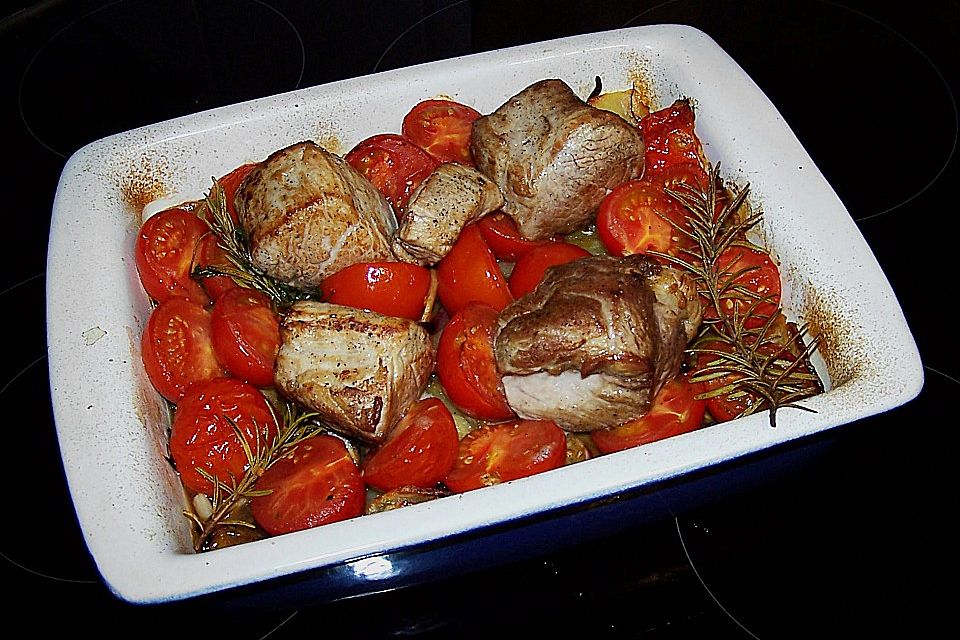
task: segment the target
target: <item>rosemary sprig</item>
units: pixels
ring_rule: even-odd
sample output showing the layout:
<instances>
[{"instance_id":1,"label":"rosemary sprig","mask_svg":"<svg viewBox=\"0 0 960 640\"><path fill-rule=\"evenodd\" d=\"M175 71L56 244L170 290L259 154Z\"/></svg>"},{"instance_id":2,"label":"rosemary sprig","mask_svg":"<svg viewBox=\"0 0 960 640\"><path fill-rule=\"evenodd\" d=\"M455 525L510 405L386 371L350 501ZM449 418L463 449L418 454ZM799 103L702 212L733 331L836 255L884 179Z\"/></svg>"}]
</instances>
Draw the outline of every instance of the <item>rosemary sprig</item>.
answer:
<instances>
[{"instance_id":1,"label":"rosemary sprig","mask_svg":"<svg viewBox=\"0 0 960 640\"><path fill-rule=\"evenodd\" d=\"M777 410L788 407L811 411L798 402L822 391L820 379L809 368L809 358L819 345L819 337L810 338L807 325L801 326L793 336L785 336L778 322L778 314L762 315L759 310L779 302L774 296L761 296L741 285L742 277L758 267L728 271L719 266L719 257L732 246L752 247L746 235L762 218L760 211L739 218L750 185L733 192L728 202L719 208L721 184L718 165L710 172L707 190L702 191L685 182L664 190L690 212L685 225L665 218L677 232L684 234L693 241L694 247L686 250L679 256L656 252L657 256L686 270L694 276L701 292L715 312L704 323L701 333L690 352L710 359L694 370L691 380L722 385L699 395L701 399L724 396L731 400L750 398L741 415L746 415L769 409L771 426L775 428ZM734 304L726 311L723 304L732 300Z\"/></svg>"},{"instance_id":2,"label":"rosemary sprig","mask_svg":"<svg viewBox=\"0 0 960 640\"><path fill-rule=\"evenodd\" d=\"M285 308L297 300L308 299L320 299L317 292L298 288L270 276L253 266L246 236L243 229L235 224L227 208L225 193L219 181L214 179L213 184L198 213L218 239L219 246L223 249L230 264L229 266L220 266L208 265L194 269L193 276L199 278L218 276L229 276L239 285L260 291L267 295L278 308Z\"/></svg>"},{"instance_id":3,"label":"rosemary sprig","mask_svg":"<svg viewBox=\"0 0 960 640\"><path fill-rule=\"evenodd\" d=\"M211 499L212 513L204 519L193 511L185 510L184 515L192 522L194 529L194 549L198 552L202 551L210 537L220 528L225 526L256 527L243 518L232 517L251 499L258 496L267 495L270 491L256 490L256 482L272 465L304 440L328 431L317 419L319 414L302 409L299 405L288 402L284 403L282 414L278 420L273 403L268 403L280 427L271 439L267 426L255 425L255 437L253 442L249 441L246 435L232 420L226 418L234 429L248 462L247 470L240 479L232 478L227 482L214 476L203 469L196 470L213 484Z\"/></svg>"}]
</instances>

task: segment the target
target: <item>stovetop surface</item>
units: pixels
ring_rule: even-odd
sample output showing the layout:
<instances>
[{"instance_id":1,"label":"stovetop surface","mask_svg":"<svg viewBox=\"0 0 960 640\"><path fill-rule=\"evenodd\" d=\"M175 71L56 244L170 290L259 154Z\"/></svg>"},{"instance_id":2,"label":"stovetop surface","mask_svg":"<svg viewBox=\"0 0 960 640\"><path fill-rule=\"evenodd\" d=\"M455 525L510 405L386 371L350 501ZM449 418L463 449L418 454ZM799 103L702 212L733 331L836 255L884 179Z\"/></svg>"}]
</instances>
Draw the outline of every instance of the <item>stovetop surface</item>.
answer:
<instances>
[{"instance_id":1,"label":"stovetop surface","mask_svg":"<svg viewBox=\"0 0 960 640\"><path fill-rule=\"evenodd\" d=\"M956 559L951 514L956 512L954 465L958 424L952 401L960 392L954 278L960 228L957 201L957 55L960 9L956 2L900 3L889 8L865 1L804 0L720 2L688 0L587 2L428 0L306 2L293 0L72 1L13 4L0 17L0 93L7 155L7 256L0 284L6 352L0 363L0 397L5 417L5 524L0 535L0 581L4 585L3 616L42 636L65 631L96 636L273 638L328 637L512 637L537 633L547 637L740 638L933 637L952 620ZM786 474L662 521L628 526L614 535L506 565L347 600L260 610L231 606L228 598L136 607L119 600L101 582L84 544L65 483L50 406L46 356L44 276L51 204L64 161L82 145L113 133L218 106L418 63L575 34L657 23L683 23L704 30L738 61L777 106L850 211L896 291L925 363L926 383L918 398L897 410L837 429L821 454Z\"/></svg>"}]
</instances>

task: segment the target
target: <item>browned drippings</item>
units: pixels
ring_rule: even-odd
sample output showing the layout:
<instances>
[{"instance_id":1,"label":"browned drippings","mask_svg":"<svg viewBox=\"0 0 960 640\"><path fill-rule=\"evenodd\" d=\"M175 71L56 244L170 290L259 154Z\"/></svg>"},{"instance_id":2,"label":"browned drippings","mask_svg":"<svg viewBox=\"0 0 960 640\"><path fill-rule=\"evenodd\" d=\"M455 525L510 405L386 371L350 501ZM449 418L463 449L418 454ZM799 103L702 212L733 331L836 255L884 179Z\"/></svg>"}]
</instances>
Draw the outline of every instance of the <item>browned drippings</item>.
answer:
<instances>
[{"instance_id":1,"label":"browned drippings","mask_svg":"<svg viewBox=\"0 0 960 640\"><path fill-rule=\"evenodd\" d=\"M124 208L133 214L135 223L139 226L143 222L142 213L146 205L153 201L166 196L170 194L170 169L166 159L142 156L137 163L130 166L127 172L119 178L119 187Z\"/></svg>"}]
</instances>

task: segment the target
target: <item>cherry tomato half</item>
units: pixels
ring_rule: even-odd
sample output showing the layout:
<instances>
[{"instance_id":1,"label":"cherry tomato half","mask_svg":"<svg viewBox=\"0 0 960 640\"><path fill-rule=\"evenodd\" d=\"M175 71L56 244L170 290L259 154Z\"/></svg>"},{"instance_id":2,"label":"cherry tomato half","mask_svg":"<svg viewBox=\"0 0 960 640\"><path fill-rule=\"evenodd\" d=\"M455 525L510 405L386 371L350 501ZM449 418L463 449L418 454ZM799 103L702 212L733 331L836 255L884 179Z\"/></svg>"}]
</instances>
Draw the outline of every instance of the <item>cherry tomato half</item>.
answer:
<instances>
[{"instance_id":1,"label":"cherry tomato half","mask_svg":"<svg viewBox=\"0 0 960 640\"><path fill-rule=\"evenodd\" d=\"M472 167L473 161L470 149L470 141L472 133L472 123L482 115L469 106L448 100L433 99L420 102L404 117L402 125L402 134L440 163L455 162Z\"/></svg>"},{"instance_id":2,"label":"cherry tomato half","mask_svg":"<svg viewBox=\"0 0 960 640\"><path fill-rule=\"evenodd\" d=\"M346 156L347 162L370 180L392 205L398 219L402 218L408 200L413 191L435 170L439 163L428 154L404 136L393 134L378 134L366 139L353 148Z\"/></svg>"},{"instance_id":3,"label":"cherry tomato half","mask_svg":"<svg viewBox=\"0 0 960 640\"><path fill-rule=\"evenodd\" d=\"M353 264L324 279L321 288L326 301L351 307L372 310L383 314L420 321L423 317L431 292L431 272L428 268L403 262L375 262Z\"/></svg>"},{"instance_id":4,"label":"cherry tomato half","mask_svg":"<svg viewBox=\"0 0 960 640\"><path fill-rule=\"evenodd\" d=\"M429 488L436 486L451 470L456 460L459 441L459 435L453 418L446 406L436 398L426 398L413 404L391 433L388 438L363 464L363 477L368 485L382 491L389 491L406 486Z\"/></svg>"},{"instance_id":5,"label":"cherry tomato half","mask_svg":"<svg viewBox=\"0 0 960 640\"><path fill-rule=\"evenodd\" d=\"M460 441L458 459L452 471L444 480L444 484L453 492L463 492L528 476L562 466L566 458L566 438L564 432L552 421L517 420L509 422L482 425L467 433Z\"/></svg>"},{"instance_id":6,"label":"cherry tomato half","mask_svg":"<svg viewBox=\"0 0 960 640\"><path fill-rule=\"evenodd\" d=\"M544 278L546 272L550 267L574 261L591 255L588 251L579 246L565 242L551 242L532 249L526 253L517 261L509 278L509 287L514 297L519 298L534 290Z\"/></svg>"},{"instance_id":7,"label":"cherry tomato half","mask_svg":"<svg viewBox=\"0 0 960 640\"><path fill-rule=\"evenodd\" d=\"M209 300L202 286L191 278L191 270L197 246L202 237L210 231L208 226L193 213L175 208L162 211L150 217L141 226L135 249L135 260L142 285L150 297L161 303L173 297L183 297L205 305Z\"/></svg>"},{"instance_id":8,"label":"cherry tomato half","mask_svg":"<svg viewBox=\"0 0 960 640\"><path fill-rule=\"evenodd\" d=\"M553 240L545 240L535 241L524 238L520 233L514 221L505 213L501 211L496 211L481 218L477 224L485 241L497 259L514 262L531 249L542 245L549 244Z\"/></svg>"},{"instance_id":9,"label":"cherry tomato half","mask_svg":"<svg viewBox=\"0 0 960 640\"><path fill-rule=\"evenodd\" d=\"M670 106L651 113L641 119L639 125L646 146L644 178L649 179L669 165L693 163L704 166L706 162L701 143L694 130L694 112L689 102L685 100L677 100Z\"/></svg>"},{"instance_id":10,"label":"cherry tomato half","mask_svg":"<svg viewBox=\"0 0 960 640\"><path fill-rule=\"evenodd\" d=\"M697 429L703 424L706 406L704 401L695 399L700 390L699 385L692 384L683 378L679 377L666 382L654 399L650 409L645 415L612 428L593 431L590 438L602 453L610 453L645 444Z\"/></svg>"},{"instance_id":11,"label":"cherry tomato half","mask_svg":"<svg viewBox=\"0 0 960 640\"><path fill-rule=\"evenodd\" d=\"M268 387L274 384L273 370L280 344L279 316L275 312L268 297L259 291L241 287L237 287L226 292L217 299L212 310L212 341L217 358L233 376L260 387Z\"/></svg>"},{"instance_id":12,"label":"cherry tomato half","mask_svg":"<svg viewBox=\"0 0 960 640\"><path fill-rule=\"evenodd\" d=\"M487 303L499 312L513 300L508 283L494 255L486 243L477 225L472 223L463 229L458 239L450 251L437 265L438 285L438 296L442 305L453 315L468 303L476 301Z\"/></svg>"},{"instance_id":13,"label":"cherry tomato half","mask_svg":"<svg viewBox=\"0 0 960 640\"><path fill-rule=\"evenodd\" d=\"M152 311L141 339L141 356L148 378L159 393L172 402L177 403L191 384L226 376L226 372L216 356L212 340L212 325L211 314L202 306L185 298L176 297L165 301Z\"/></svg>"},{"instance_id":14,"label":"cherry tomato half","mask_svg":"<svg viewBox=\"0 0 960 640\"><path fill-rule=\"evenodd\" d=\"M225 251L220 247L219 240L215 234L211 232L203 236L198 245L195 256L194 268L209 267L233 267L229 260ZM203 277L201 284L211 299L215 301L224 292L239 286L230 276L222 275Z\"/></svg>"},{"instance_id":15,"label":"cherry tomato half","mask_svg":"<svg viewBox=\"0 0 960 640\"><path fill-rule=\"evenodd\" d=\"M692 245L692 239L673 225L682 227L687 224L685 211L679 203L665 194L661 186L646 180L632 180L618 186L605 197L598 208L596 221L598 234L608 252L616 256L622 256L653 251L675 255Z\"/></svg>"},{"instance_id":16,"label":"cherry tomato half","mask_svg":"<svg viewBox=\"0 0 960 640\"><path fill-rule=\"evenodd\" d=\"M436 369L439 380L450 401L466 414L476 418L488 420L504 420L515 416L507 403L501 376L496 366L493 343L493 333L496 323L498 312L488 305L481 303L470 303L454 314L444 328L437 345Z\"/></svg>"},{"instance_id":17,"label":"cherry tomato half","mask_svg":"<svg viewBox=\"0 0 960 640\"><path fill-rule=\"evenodd\" d=\"M339 521L362 515L365 503L365 490L361 474L342 440L330 435L319 435L303 441L290 453L273 463L256 484L257 490L270 492L250 499L252 513L256 523L273 536Z\"/></svg>"},{"instance_id":18,"label":"cherry tomato half","mask_svg":"<svg viewBox=\"0 0 960 640\"><path fill-rule=\"evenodd\" d=\"M223 190L227 209L229 214L235 222L239 221L235 203L235 196L242 182L252 170L258 166L258 163L247 163L236 168L229 173L218 180L219 183Z\"/></svg>"},{"instance_id":19,"label":"cherry tomato half","mask_svg":"<svg viewBox=\"0 0 960 640\"><path fill-rule=\"evenodd\" d=\"M725 292L721 294L720 309L727 316L745 318L744 324L745 328L758 328L779 311L781 288L779 269L766 252L750 247L732 245L718 256L716 266L721 279L720 284ZM705 318L717 318L717 313L712 304L707 304Z\"/></svg>"},{"instance_id":20,"label":"cherry tomato half","mask_svg":"<svg viewBox=\"0 0 960 640\"><path fill-rule=\"evenodd\" d=\"M201 469L229 487L241 479L249 464L237 430L243 434L243 438L255 456L258 448L265 446L275 437L277 426L275 418L263 394L253 386L233 378L221 378L192 385L177 405L171 429L170 452L183 483L189 489L210 495L214 488L213 483L197 470Z\"/></svg>"}]
</instances>

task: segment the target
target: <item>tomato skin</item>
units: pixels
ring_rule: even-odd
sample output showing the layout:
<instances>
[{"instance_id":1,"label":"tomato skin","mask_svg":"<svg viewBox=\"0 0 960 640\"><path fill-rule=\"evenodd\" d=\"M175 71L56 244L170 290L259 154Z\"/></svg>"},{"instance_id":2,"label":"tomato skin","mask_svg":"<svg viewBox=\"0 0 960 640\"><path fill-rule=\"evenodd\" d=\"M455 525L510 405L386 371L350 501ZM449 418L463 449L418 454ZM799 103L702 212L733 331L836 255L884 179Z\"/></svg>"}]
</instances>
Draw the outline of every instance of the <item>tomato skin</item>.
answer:
<instances>
[{"instance_id":1,"label":"tomato skin","mask_svg":"<svg viewBox=\"0 0 960 640\"><path fill-rule=\"evenodd\" d=\"M377 134L358 143L345 157L346 161L371 181L393 207L398 220L402 218L410 195L440 164L407 138L396 134Z\"/></svg>"},{"instance_id":2,"label":"tomato skin","mask_svg":"<svg viewBox=\"0 0 960 640\"><path fill-rule=\"evenodd\" d=\"M428 268L403 262L366 262L351 265L324 279L321 288L325 300L332 303L363 309L369 309L383 314L420 321L424 314L431 288L431 272Z\"/></svg>"},{"instance_id":3,"label":"tomato skin","mask_svg":"<svg viewBox=\"0 0 960 640\"><path fill-rule=\"evenodd\" d=\"M191 386L177 405L171 429L170 446L171 455L184 485L191 490L210 495L214 488L212 483L196 470L201 468L228 486L241 479L248 465L248 461L234 426L242 432L244 439L255 453L258 445L263 447L274 438L277 430L276 420L262 393L253 386L233 378L218 378Z\"/></svg>"},{"instance_id":4,"label":"tomato skin","mask_svg":"<svg viewBox=\"0 0 960 640\"><path fill-rule=\"evenodd\" d=\"M687 100L677 100L670 106L651 113L641 119L639 126L646 145L644 179L649 179L670 165L691 163L705 166L706 162L701 143L694 130L695 115L691 106Z\"/></svg>"},{"instance_id":5,"label":"tomato skin","mask_svg":"<svg viewBox=\"0 0 960 640\"><path fill-rule=\"evenodd\" d=\"M237 287L226 292L218 298L213 307L211 321L213 346L217 358L233 376L260 387L268 387L274 384L273 370L280 344L279 316L275 313L268 297L261 292L243 287Z\"/></svg>"},{"instance_id":6,"label":"tomato skin","mask_svg":"<svg viewBox=\"0 0 960 640\"><path fill-rule=\"evenodd\" d=\"M331 523L362 515L365 503L365 490L360 471L352 459L343 441L331 435L319 435L307 439L298 444L294 450L272 464L257 483L256 489L271 492L251 499L252 514L258 525L273 536Z\"/></svg>"},{"instance_id":7,"label":"tomato skin","mask_svg":"<svg viewBox=\"0 0 960 640\"><path fill-rule=\"evenodd\" d=\"M563 466L566 458L566 437L563 431L552 421L517 420L509 422L482 425L469 432L461 439L457 461L453 469L444 480L444 484L451 490L458 493L529 476Z\"/></svg>"},{"instance_id":8,"label":"tomato skin","mask_svg":"<svg viewBox=\"0 0 960 640\"><path fill-rule=\"evenodd\" d=\"M615 427L591 432L591 438L601 453L612 453L694 430L702 426L706 409L706 402L695 398L700 391L700 386L689 382L684 378L678 377L666 383L654 399L650 409L645 415Z\"/></svg>"},{"instance_id":9,"label":"tomato skin","mask_svg":"<svg viewBox=\"0 0 960 640\"><path fill-rule=\"evenodd\" d=\"M483 217L477 224L485 241L497 259L515 263L522 256L533 248L549 244L555 240L528 240L521 235L514 221L505 213L501 211L495 211Z\"/></svg>"},{"instance_id":10,"label":"tomato skin","mask_svg":"<svg viewBox=\"0 0 960 640\"><path fill-rule=\"evenodd\" d=\"M194 214L182 209L175 208L162 211L148 218L141 226L135 247L135 260L142 285L150 297L158 302L163 302L173 297L184 297L203 305L210 301L202 286L190 277L195 251L201 238L209 232L209 226Z\"/></svg>"},{"instance_id":11,"label":"tomato skin","mask_svg":"<svg viewBox=\"0 0 960 640\"><path fill-rule=\"evenodd\" d=\"M514 417L514 413L507 403L501 376L496 366L493 341L493 332L499 312L488 305L481 303L470 303L452 316L442 331L437 347L436 369L439 380L447 396L463 413L478 419L497 421Z\"/></svg>"},{"instance_id":12,"label":"tomato skin","mask_svg":"<svg viewBox=\"0 0 960 640\"><path fill-rule=\"evenodd\" d=\"M202 306L185 298L175 297L162 303L152 311L141 339L141 356L148 378L159 393L172 402L178 402L189 386L195 383L225 376L226 372L216 356L212 340L212 320L210 312Z\"/></svg>"},{"instance_id":13,"label":"tomato skin","mask_svg":"<svg viewBox=\"0 0 960 640\"><path fill-rule=\"evenodd\" d=\"M229 214L235 223L239 222L235 204L235 197L240 185L250 172L260 164L258 163L248 163L239 166L218 180L219 183L223 190L227 209Z\"/></svg>"},{"instance_id":14,"label":"tomato skin","mask_svg":"<svg viewBox=\"0 0 960 640\"><path fill-rule=\"evenodd\" d=\"M605 197L598 208L596 222L599 237L609 253L616 256L622 256L653 251L676 256L692 245L692 240L679 229L675 228L671 222L682 227L686 225L686 212L679 203L665 194L661 186L647 180L632 180L618 186Z\"/></svg>"},{"instance_id":15,"label":"tomato skin","mask_svg":"<svg viewBox=\"0 0 960 640\"><path fill-rule=\"evenodd\" d=\"M363 476L366 484L384 492L411 486L427 489L435 487L451 470L456 460L459 442L459 435L453 418L446 406L438 398L426 398L415 403L411 406L387 439L363 464Z\"/></svg>"},{"instance_id":16,"label":"tomato skin","mask_svg":"<svg viewBox=\"0 0 960 640\"><path fill-rule=\"evenodd\" d=\"M454 162L469 166L474 165L470 147L472 131L472 123L482 115L470 106L448 100L432 99L423 101L414 106L403 119L402 134L440 163Z\"/></svg>"},{"instance_id":17,"label":"tomato skin","mask_svg":"<svg viewBox=\"0 0 960 640\"><path fill-rule=\"evenodd\" d=\"M219 240L215 234L211 232L201 238L197 247L195 259L194 268L209 267L232 267L226 253L219 245ZM211 300L215 301L223 293L239 286L230 276L222 275L203 277L201 284Z\"/></svg>"},{"instance_id":18,"label":"tomato skin","mask_svg":"<svg viewBox=\"0 0 960 640\"><path fill-rule=\"evenodd\" d=\"M748 297L732 292L721 296L721 311L732 318L735 314L741 318L750 313L749 317L745 319L744 326L749 329L763 326L767 319L778 313L781 294L780 271L767 252L755 248L736 245L732 245L717 257L716 267L721 277L721 286L739 272L743 272L733 279L735 286L745 288L752 296ZM712 304L706 304L705 318L715 319L719 316ZM759 298L768 298L758 304L750 311Z\"/></svg>"},{"instance_id":19,"label":"tomato skin","mask_svg":"<svg viewBox=\"0 0 960 640\"><path fill-rule=\"evenodd\" d=\"M515 299L510 291L508 283L493 253L486 244L477 224L470 224L462 230L458 239L450 251L437 265L438 285L437 293L441 303L450 313L454 314L470 302L483 302L500 311Z\"/></svg>"},{"instance_id":20,"label":"tomato skin","mask_svg":"<svg viewBox=\"0 0 960 640\"><path fill-rule=\"evenodd\" d=\"M521 257L516 263L509 279L509 287L514 297L519 298L534 290L543 279L547 271L550 267L574 261L591 255L588 251L579 246L565 242L552 242L532 249Z\"/></svg>"}]
</instances>

